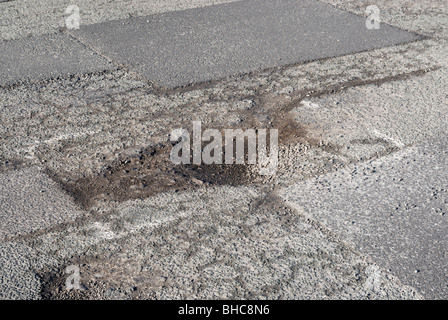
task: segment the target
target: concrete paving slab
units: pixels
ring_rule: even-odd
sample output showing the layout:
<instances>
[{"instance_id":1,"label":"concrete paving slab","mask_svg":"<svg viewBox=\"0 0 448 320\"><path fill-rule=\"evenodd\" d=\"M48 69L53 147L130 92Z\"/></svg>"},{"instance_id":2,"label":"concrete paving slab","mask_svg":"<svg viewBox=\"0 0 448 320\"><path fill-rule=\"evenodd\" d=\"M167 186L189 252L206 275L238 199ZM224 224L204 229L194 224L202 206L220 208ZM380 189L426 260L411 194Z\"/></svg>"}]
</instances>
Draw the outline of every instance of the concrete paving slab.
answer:
<instances>
[{"instance_id":1,"label":"concrete paving slab","mask_svg":"<svg viewBox=\"0 0 448 320\"><path fill-rule=\"evenodd\" d=\"M162 86L175 87L222 78L230 75L342 55L417 40L421 36L386 25L377 30L367 30L365 19L355 15L312 0L296 1L249 0L201 8L109 22L86 26L81 26L81 30L73 32L75 36L121 63L128 65L133 70Z\"/></svg>"},{"instance_id":2,"label":"concrete paving slab","mask_svg":"<svg viewBox=\"0 0 448 320\"><path fill-rule=\"evenodd\" d=\"M62 191L56 183L51 180L37 168L27 168L22 170L9 172L0 175L0 239L17 236L25 235L31 232L52 227L59 224L72 221L82 213L73 203L71 198Z\"/></svg>"},{"instance_id":3,"label":"concrete paving slab","mask_svg":"<svg viewBox=\"0 0 448 320\"><path fill-rule=\"evenodd\" d=\"M12 84L23 81L28 81L43 80L55 77L93 72L99 72L116 68L106 60L88 49L84 46L66 34L58 34L12 41L0 42L0 56L2 60L0 70L0 85L5 85Z\"/></svg>"},{"instance_id":4,"label":"concrete paving slab","mask_svg":"<svg viewBox=\"0 0 448 320\"><path fill-rule=\"evenodd\" d=\"M355 164L340 171L304 181L292 186L283 188L280 193L292 206L305 210L310 215L341 235L343 239L352 243L362 252L371 255L374 260L382 266L389 269L406 284L415 287L427 298L446 299L448 295L448 170L448 136L444 135L372 162Z\"/></svg>"}]
</instances>

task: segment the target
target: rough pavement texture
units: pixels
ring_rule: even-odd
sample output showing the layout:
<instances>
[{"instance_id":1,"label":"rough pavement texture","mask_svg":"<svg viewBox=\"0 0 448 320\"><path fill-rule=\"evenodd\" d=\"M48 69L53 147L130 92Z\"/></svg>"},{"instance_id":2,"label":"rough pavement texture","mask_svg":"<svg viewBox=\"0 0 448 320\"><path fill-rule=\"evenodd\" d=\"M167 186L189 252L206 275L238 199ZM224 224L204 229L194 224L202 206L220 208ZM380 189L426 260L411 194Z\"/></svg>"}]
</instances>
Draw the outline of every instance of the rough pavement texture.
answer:
<instances>
[{"instance_id":1,"label":"rough pavement texture","mask_svg":"<svg viewBox=\"0 0 448 320\"><path fill-rule=\"evenodd\" d=\"M165 87L176 87L223 78L231 75L348 54L417 40L419 36L384 24L380 30L367 30L365 19L330 6L311 0L295 1L249 0L215 6L110 22L86 26L72 33L84 43L159 85Z\"/></svg>"},{"instance_id":2,"label":"rough pavement texture","mask_svg":"<svg viewBox=\"0 0 448 320\"><path fill-rule=\"evenodd\" d=\"M357 249L368 254L383 267L389 269L405 283L416 288L429 299L442 299L448 295L448 268L447 264L448 254L448 170L448 136L442 134L441 138L436 138L386 157L374 161L352 165L337 172L311 179L283 189L281 193L291 206L305 209L311 218L320 221L331 229L336 231L347 241L355 245Z\"/></svg>"},{"instance_id":3,"label":"rough pavement texture","mask_svg":"<svg viewBox=\"0 0 448 320\"><path fill-rule=\"evenodd\" d=\"M0 239L15 237L28 234L34 231L45 229L67 222L73 222L77 216L81 215L81 211L74 206L70 197L60 190L59 186L36 168L31 167L21 170L0 174Z\"/></svg>"},{"instance_id":4,"label":"rough pavement texture","mask_svg":"<svg viewBox=\"0 0 448 320\"><path fill-rule=\"evenodd\" d=\"M443 121L446 108L442 86L446 78L446 3L437 0L421 1L380 1L383 22L435 38L251 74L235 76L200 87L169 91L159 90L122 66L116 70L65 77L0 89L0 172L6 174L32 166L44 168L78 202L76 189L67 186L105 185L105 190L126 190L129 197L117 198L115 192L100 194L86 207L81 219L2 242L0 262L4 272L0 272L3 298L97 298L260 297L402 299L431 297L431 290L419 291L402 284L415 274L399 275L384 268L383 260L367 256L355 249L356 243L351 243L316 219L307 217L307 211L294 204L295 210L275 195L275 191L350 166L364 166L359 160L370 161L407 150L420 141L446 133L448 128ZM227 179L237 175L232 168L223 176L235 186L213 185L199 179L187 190L173 188L139 199L151 185L143 182L167 174L152 170L152 154L156 160L172 128L191 128L191 120L202 120L205 128L280 128L280 162L278 175L264 181ZM59 7L60 1L43 1L53 5L54 12L43 10L43 2L20 6L13 1L0 4L0 26L7 19L11 28L0 27L2 39L22 38L28 34L58 33L64 9ZM82 19L94 23L125 18L141 2L136 17L183 7L178 1L144 2L104 1L103 12L94 10ZM89 290L65 292L65 267L79 265L83 284ZM338 5L363 17L365 1L337 1ZM349 123L338 124L333 118L342 120L345 112L362 128L368 126L376 131L361 130ZM402 156L388 161L391 174L399 170ZM422 109L408 97L416 92L423 96ZM353 97L357 95L366 95L366 103ZM322 119L313 108L321 108ZM430 267L440 271L441 263ZM418 166L422 173L431 169ZM251 173L251 167L239 172Z\"/></svg>"},{"instance_id":5,"label":"rough pavement texture","mask_svg":"<svg viewBox=\"0 0 448 320\"><path fill-rule=\"evenodd\" d=\"M342 243L330 233L312 221L308 221L270 195L251 187L218 187L188 192L177 192L164 193L152 198L124 203L118 206L113 214L61 232L46 234L27 242L42 256L55 252L64 264L57 269L45 268L39 276L43 279L53 278L53 282L47 282L42 291L45 298L162 299L268 299L410 299L421 298L413 289L400 284L397 279ZM87 290L67 292L64 288L65 267L73 264L80 265L82 282Z\"/></svg>"},{"instance_id":6,"label":"rough pavement texture","mask_svg":"<svg viewBox=\"0 0 448 320\"><path fill-rule=\"evenodd\" d=\"M11 85L23 81L28 81L47 80L55 77L96 72L101 72L115 68L106 60L85 47L77 41L65 34L61 34L4 42L0 42L0 55L2 58L2 66L0 70L0 85Z\"/></svg>"},{"instance_id":7,"label":"rough pavement texture","mask_svg":"<svg viewBox=\"0 0 448 320\"><path fill-rule=\"evenodd\" d=\"M0 54L4 57L0 85L10 84L25 80L40 80L58 76L112 70L114 66L88 48L92 48L119 63L125 65L159 85L173 87L222 78L230 75L356 52L419 39L416 35L385 25L379 30L368 30L365 26L365 20L354 15L314 1L288 1L276 2L259 0L242 2L103 23L87 26L83 22L81 31L72 33L87 45L88 49L67 35L54 35L4 43L0 47Z\"/></svg>"},{"instance_id":8,"label":"rough pavement texture","mask_svg":"<svg viewBox=\"0 0 448 320\"><path fill-rule=\"evenodd\" d=\"M370 85L359 88L351 88L340 94L324 95L318 98L307 99L302 101L300 105L292 111L297 122L305 125L322 139L334 146L340 154L355 160L363 160L371 158L378 154L386 154L388 150L405 146L424 140L434 135L446 133L448 106L448 93L446 89L446 84L448 80L448 73L446 69L441 69L418 78L378 85Z\"/></svg>"},{"instance_id":9,"label":"rough pavement texture","mask_svg":"<svg viewBox=\"0 0 448 320\"><path fill-rule=\"evenodd\" d=\"M297 112L291 113L307 95L337 90L349 85L376 82L403 77L416 72L439 68L441 61L436 57L443 47L430 39L420 42L393 47L296 66L273 72L230 78L207 88L201 88L187 92L159 93L125 71L63 79L9 90L0 89L1 135L0 169L13 168L15 163L30 162L37 165L43 164L54 172L67 172L75 176L83 176L99 171L114 159L135 153L148 146L166 142L172 129L183 126L190 128L192 119L201 119L206 127L225 128L265 125L266 120L280 122L284 116L287 121L293 120ZM288 158L301 162L300 174L314 175L317 162L303 161L302 156L306 150L301 150ZM318 140L321 133L309 132L310 139ZM320 148L319 152L332 156L327 149Z\"/></svg>"},{"instance_id":10,"label":"rough pavement texture","mask_svg":"<svg viewBox=\"0 0 448 320\"><path fill-rule=\"evenodd\" d=\"M31 0L16 0L2 4L0 12L0 40L6 40L19 39L47 34L52 34L59 33L61 28L65 28L65 21L69 14L65 14L65 9L71 5L75 4L80 8L81 22L82 25L86 25L114 20L126 19L132 17L146 16L151 14L182 10L238 1L236 0L115 0L112 2L109 0L76 0L75 2L71 0L42 0L38 2Z\"/></svg>"},{"instance_id":11,"label":"rough pavement texture","mask_svg":"<svg viewBox=\"0 0 448 320\"><path fill-rule=\"evenodd\" d=\"M331 4L343 9L357 14L361 16L368 16L365 11L367 6L372 4L377 6L380 9L382 21L397 26L406 30L411 30L418 33L434 37L448 39L448 7L445 0L422 0L418 1L406 0L377 0L373 1L357 0L320 0L318 1Z\"/></svg>"},{"instance_id":12,"label":"rough pavement texture","mask_svg":"<svg viewBox=\"0 0 448 320\"><path fill-rule=\"evenodd\" d=\"M14 243L0 243L0 299L40 299L41 284L37 275L32 267L32 257L29 253L33 250L25 245Z\"/></svg>"}]
</instances>

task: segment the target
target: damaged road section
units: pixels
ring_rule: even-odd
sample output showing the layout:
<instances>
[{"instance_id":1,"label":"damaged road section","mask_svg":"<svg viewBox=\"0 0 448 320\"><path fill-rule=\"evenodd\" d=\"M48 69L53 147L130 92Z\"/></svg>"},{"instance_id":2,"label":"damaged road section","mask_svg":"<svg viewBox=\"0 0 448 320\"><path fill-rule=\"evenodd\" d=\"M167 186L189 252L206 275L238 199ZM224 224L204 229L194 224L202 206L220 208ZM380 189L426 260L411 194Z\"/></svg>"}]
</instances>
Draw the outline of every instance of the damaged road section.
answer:
<instances>
[{"instance_id":1,"label":"damaged road section","mask_svg":"<svg viewBox=\"0 0 448 320\"><path fill-rule=\"evenodd\" d=\"M201 165L174 165L170 158L171 145L161 145L140 151L138 155L116 160L98 173L74 180L69 176L48 170L47 172L54 180L59 182L66 191L73 196L76 201L85 208L92 206L96 200L103 200L124 201L132 199L143 199L164 191L175 190L186 190L195 188L205 185L244 185L254 181L256 177L246 165Z\"/></svg>"}]
</instances>

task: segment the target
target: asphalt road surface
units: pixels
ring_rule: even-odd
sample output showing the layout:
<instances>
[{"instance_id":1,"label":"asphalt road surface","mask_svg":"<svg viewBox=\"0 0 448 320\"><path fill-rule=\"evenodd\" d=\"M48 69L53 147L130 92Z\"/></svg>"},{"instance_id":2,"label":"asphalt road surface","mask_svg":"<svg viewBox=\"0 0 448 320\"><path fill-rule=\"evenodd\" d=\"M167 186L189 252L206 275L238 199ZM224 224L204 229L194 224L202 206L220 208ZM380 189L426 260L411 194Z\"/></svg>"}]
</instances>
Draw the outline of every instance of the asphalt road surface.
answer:
<instances>
[{"instance_id":1,"label":"asphalt road surface","mask_svg":"<svg viewBox=\"0 0 448 320\"><path fill-rule=\"evenodd\" d=\"M370 30L366 28L366 19L316 1L271 1L249 0L208 7L166 13L154 16L107 22L84 27L75 35L90 47L96 49L121 64L127 65L132 70L161 86L174 87L219 79L227 76L347 54L417 40L420 36L384 24L380 30Z\"/></svg>"},{"instance_id":2,"label":"asphalt road surface","mask_svg":"<svg viewBox=\"0 0 448 320\"><path fill-rule=\"evenodd\" d=\"M444 1L375 0L381 15L381 29L368 30L365 0L254 1L210 0L171 1L78 0L82 28L70 31L65 24L68 1L50 0L0 1L0 297L7 299L444 299L448 298L448 218L447 149L448 110L447 75L448 9ZM191 129L193 120L201 120L204 129L279 129L279 165L275 176L260 176L257 165L176 166L169 160L171 131L178 128ZM67 268L79 267L81 289L66 290Z\"/></svg>"}]
</instances>

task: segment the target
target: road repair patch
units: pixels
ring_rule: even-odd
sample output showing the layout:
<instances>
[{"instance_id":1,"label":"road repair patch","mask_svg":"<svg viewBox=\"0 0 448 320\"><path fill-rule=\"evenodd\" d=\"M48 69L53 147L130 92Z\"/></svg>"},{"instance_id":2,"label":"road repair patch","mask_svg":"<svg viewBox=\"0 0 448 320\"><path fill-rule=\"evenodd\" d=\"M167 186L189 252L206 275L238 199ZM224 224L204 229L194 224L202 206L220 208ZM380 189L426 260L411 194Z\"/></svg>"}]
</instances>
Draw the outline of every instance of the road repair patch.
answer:
<instances>
[{"instance_id":1,"label":"road repair patch","mask_svg":"<svg viewBox=\"0 0 448 320\"><path fill-rule=\"evenodd\" d=\"M48 35L40 37L31 37L26 39L0 42L0 56L2 61L0 71L0 86L5 85L13 85L21 82L46 80L63 76L99 72L114 69L114 66L93 52L87 49L81 44L66 34L59 34L55 35Z\"/></svg>"},{"instance_id":2,"label":"road repair patch","mask_svg":"<svg viewBox=\"0 0 448 320\"><path fill-rule=\"evenodd\" d=\"M171 88L223 78L228 76L354 53L419 40L421 36L382 23L379 29L368 29L365 18L353 14L313 0L295 1L249 0L188 10L106 22L82 27L72 34L90 47L113 59L161 86Z\"/></svg>"}]
</instances>

